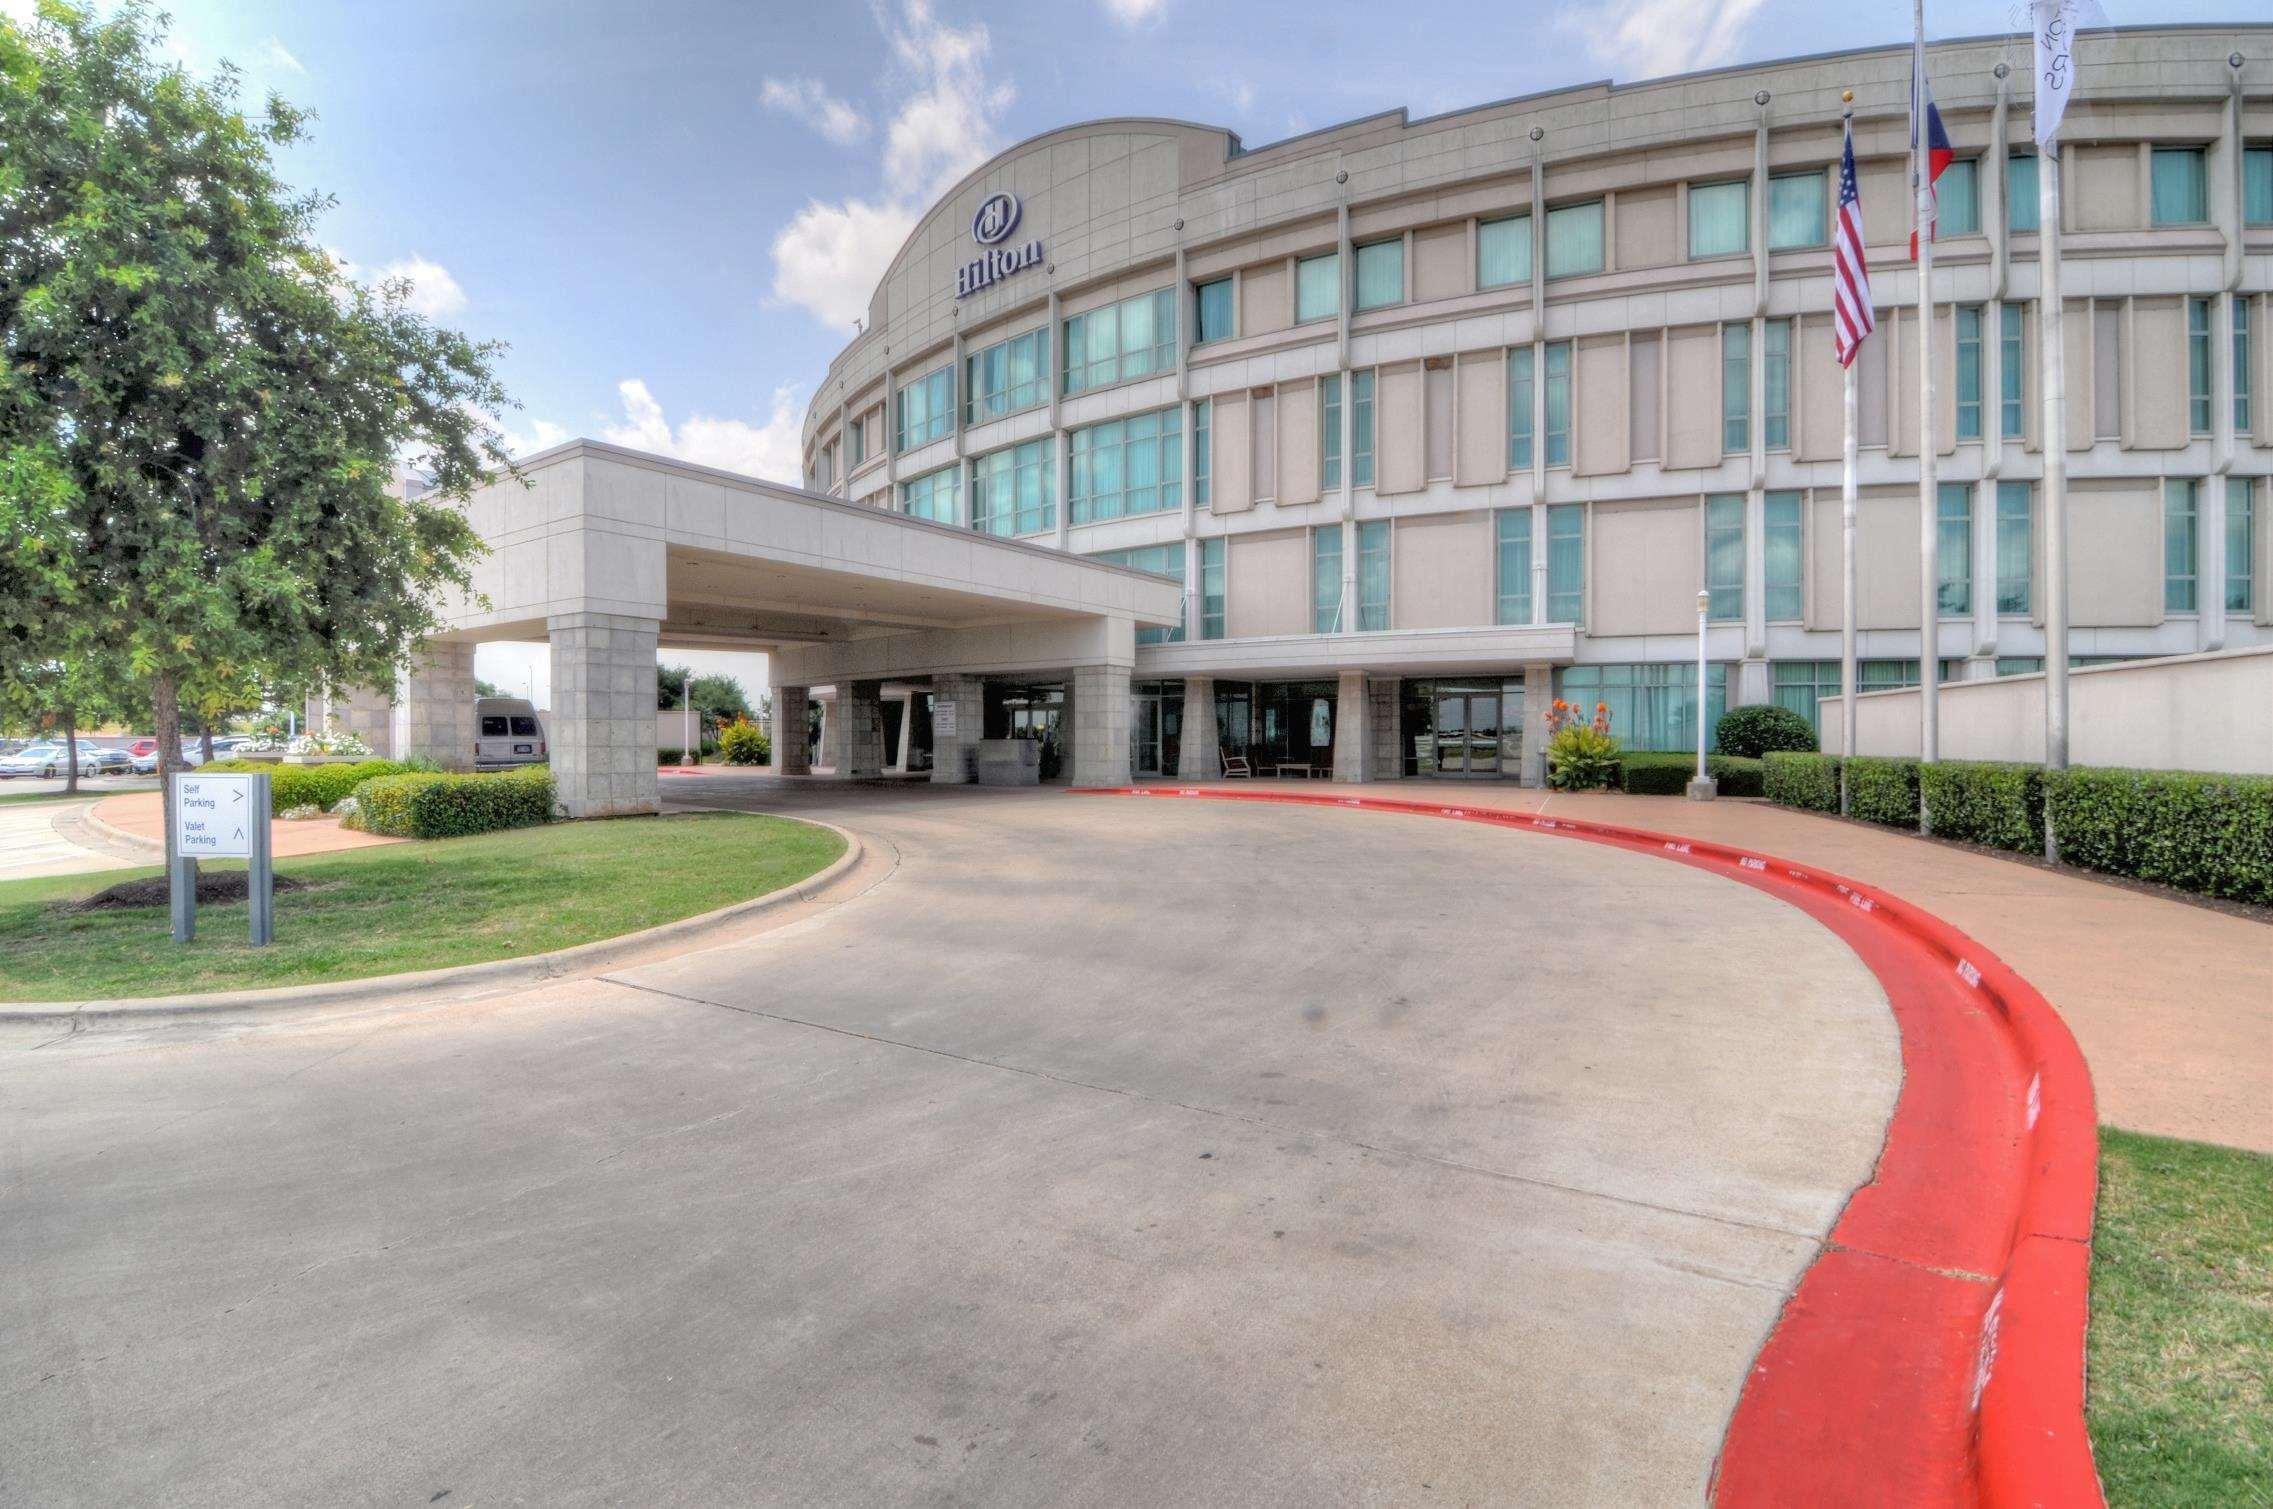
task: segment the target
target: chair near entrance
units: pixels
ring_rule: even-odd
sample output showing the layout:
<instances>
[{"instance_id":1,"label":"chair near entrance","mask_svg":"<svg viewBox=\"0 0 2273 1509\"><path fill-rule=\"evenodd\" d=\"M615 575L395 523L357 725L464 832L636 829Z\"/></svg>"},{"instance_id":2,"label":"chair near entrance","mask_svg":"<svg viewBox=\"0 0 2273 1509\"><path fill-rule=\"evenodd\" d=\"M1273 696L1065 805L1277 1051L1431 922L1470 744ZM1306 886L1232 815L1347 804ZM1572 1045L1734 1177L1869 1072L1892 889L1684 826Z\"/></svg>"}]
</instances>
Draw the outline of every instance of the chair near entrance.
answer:
<instances>
[{"instance_id":1,"label":"chair near entrance","mask_svg":"<svg viewBox=\"0 0 2273 1509\"><path fill-rule=\"evenodd\" d=\"M1225 778L1251 778L1253 774L1250 760L1243 754L1221 753L1220 757L1223 769L1222 773Z\"/></svg>"}]
</instances>

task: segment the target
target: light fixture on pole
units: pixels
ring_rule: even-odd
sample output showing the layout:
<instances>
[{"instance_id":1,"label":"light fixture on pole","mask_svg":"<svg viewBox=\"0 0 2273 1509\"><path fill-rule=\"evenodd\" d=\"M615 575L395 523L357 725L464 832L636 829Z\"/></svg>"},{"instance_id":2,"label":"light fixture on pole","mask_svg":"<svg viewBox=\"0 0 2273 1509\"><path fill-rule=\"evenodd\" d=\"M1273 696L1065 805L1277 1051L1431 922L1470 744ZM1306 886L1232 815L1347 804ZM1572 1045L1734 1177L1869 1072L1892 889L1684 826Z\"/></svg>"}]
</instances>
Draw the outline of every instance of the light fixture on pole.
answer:
<instances>
[{"instance_id":1,"label":"light fixture on pole","mask_svg":"<svg viewBox=\"0 0 2273 1509\"><path fill-rule=\"evenodd\" d=\"M1711 599L1709 590L1701 588L1697 595L1696 772L1686 790L1690 800L1711 800L1717 797L1717 783L1709 773L1707 751L1707 632Z\"/></svg>"}]
</instances>

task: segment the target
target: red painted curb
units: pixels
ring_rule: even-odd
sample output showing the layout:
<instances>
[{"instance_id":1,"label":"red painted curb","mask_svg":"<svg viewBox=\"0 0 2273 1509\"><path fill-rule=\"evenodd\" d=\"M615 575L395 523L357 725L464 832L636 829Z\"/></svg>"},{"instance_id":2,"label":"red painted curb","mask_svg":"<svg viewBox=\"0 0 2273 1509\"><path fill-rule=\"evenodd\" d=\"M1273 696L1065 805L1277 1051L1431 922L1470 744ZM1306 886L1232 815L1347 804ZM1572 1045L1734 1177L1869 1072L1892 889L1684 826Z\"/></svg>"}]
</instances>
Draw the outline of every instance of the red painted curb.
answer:
<instances>
[{"instance_id":1,"label":"red painted curb","mask_svg":"<svg viewBox=\"0 0 2273 1509\"><path fill-rule=\"evenodd\" d=\"M1847 941L1884 987L1899 1025L1905 1078L1873 1178L1856 1191L1753 1362L1723 1443L1710 1494L1715 1505L1863 1503L2095 1506L2104 1504L2083 1418L2085 1329L2098 1151L2092 1089L2080 1050L2055 1011L2025 979L1954 926L1883 891L1823 870L1716 842L1557 816L1398 798L1168 786L1076 789L1083 794L1277 802L1441 817L1555 834L1662 856L1736 879L1801 908Z\"/></svg>"}]
</instances>

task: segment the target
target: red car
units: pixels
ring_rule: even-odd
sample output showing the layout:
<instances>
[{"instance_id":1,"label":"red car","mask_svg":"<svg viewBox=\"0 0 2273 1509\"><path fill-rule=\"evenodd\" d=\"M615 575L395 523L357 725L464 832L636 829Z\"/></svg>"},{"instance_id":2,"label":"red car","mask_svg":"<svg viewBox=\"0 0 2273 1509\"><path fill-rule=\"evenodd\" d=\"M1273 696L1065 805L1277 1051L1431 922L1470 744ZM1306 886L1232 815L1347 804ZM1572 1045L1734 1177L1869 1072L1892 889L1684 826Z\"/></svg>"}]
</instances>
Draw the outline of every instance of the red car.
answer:
<instances>
[{"instance_id":1,"label":"red car","mask_svg":"<svg viewBox=\"0 0 2273 1509\"><path fill-rule=\"evenodd\" d=\"M127 747L127 753L138 758L155 754L159 743L153 738L143 738L132 741Z\"/></svg>"}]
</instances>

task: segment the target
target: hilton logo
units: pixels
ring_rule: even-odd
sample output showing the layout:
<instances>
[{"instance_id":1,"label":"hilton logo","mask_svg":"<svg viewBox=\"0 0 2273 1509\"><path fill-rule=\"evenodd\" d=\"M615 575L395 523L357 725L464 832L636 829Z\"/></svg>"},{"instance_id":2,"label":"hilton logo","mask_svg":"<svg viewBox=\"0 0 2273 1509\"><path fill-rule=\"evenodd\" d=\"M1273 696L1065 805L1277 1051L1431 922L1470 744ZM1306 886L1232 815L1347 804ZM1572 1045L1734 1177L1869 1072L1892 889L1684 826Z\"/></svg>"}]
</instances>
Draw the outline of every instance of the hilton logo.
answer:
<instances>
[{"instance_id":1,"label":"hilton logo","mask_svg":"<svg viewBox=\"0 0 2273 1509\"><path fill-rule=\"evenodd\" d=\"M1015 247L1002 246L1018 227L1022 211L1018 197L1003 191L983 200L972 220L972 239L986 249L983 255L959 268L956 275L956 298L965 298L1018 271L1042 261L1042 244L1037 238Z\"/></svg>"}]
</instances>

